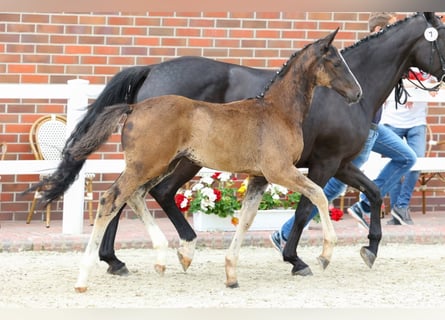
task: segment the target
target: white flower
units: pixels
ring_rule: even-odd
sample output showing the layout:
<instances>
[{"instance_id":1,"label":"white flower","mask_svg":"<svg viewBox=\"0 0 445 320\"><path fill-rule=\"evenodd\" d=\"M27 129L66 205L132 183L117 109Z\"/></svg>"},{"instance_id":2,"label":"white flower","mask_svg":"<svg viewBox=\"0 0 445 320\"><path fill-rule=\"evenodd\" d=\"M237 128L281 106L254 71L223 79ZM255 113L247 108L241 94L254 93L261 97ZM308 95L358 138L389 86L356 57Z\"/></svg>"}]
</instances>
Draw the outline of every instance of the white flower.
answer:
<instances>
[{"instance_id":1,"label":"white flower","mask_svg":"<svg viewBox=\"0 0 445 320\"><path fill-rule=\"evenodd\" d=\"M288 193L288 189L279 185L274 185L274 189L275 189L277 193L280 193L284 195Z\"/></svg>"},{"instance_id":2,"label":"white flower","mask_svg":"<svg viewBox=\"0 0 445 320\"><path fill-rule=\"evenodd\" d=\"M182 202L180 204L180 208L186 208L188 204L188 202L189 202L187 198L184 198Z\"/></svg>"},{"instance_id":3,"label":"white flower","mask_svg":"<svg viewBox=\"0 0 445 320\"><path fill-rule=\"evenodd\" d=\"M191 198L193 194L191 190L188 189L184 191L184 196L187 198Z\"/></svg>"},{"instance_id":4,"label":"white flower","mask_svg":"<svg viewBox=\"0 0 445 320\"><path fill-rule=\"evenodd\" d=\"M202 199L201 203L200 204L201 209L205 211L210 208L214 208L215 207L215 203L214 202L209 200L210 199Z\"/></svg>"},{"instance_id":5,"label":"white flower","mask_svg":"<svg viewBox=\"0 0 445 320\"><path fill-rule=\"evenodd\" d=\"M202 177L200 181L203 183L207 185L211 185L214 181L212 177L210 176L205 176L207 177Z\"/></svg>"},{"instance_id":6,"label":"white flower","mask_svg":"<svg viewBox=\"0 0 445 320\"><path fill-rule=\"evenodd\" d=\"M202 195L210 201L215 202L216 198L216 196L213 189L209 187L204 187L201 191Z\"/></svg>"},{"instance_id":7,"label":"white flower","mask_svg":"<svg viewBox=\"0 0 445 320\"><path fill-rule=\"evenodd\" d=\"M268 193L273 193L274 190L273 185L274 184L268 184L268 185L265 192Z\"/></svg>"},{"instance_id":8,"label":"white flower","mask_svg":"<svg viewBox=\"0 0 445 320\"><path fill-rule=\"evenodd\" d=\"M192 191L198 191L204 188L204 185L202 183L198 182L192 187Z\"/></svg>"},{"instance_id":9,"label":"white flower","mask_svg":"<svg viewBox=\"0 0 445 320\"><path fill-rule=\"evenodd\" d=\"M219 175L218 179L222 182L226 182L229 181L231 177L231 173L227 172L223 172Z\"/></svg>"}]
</instances>

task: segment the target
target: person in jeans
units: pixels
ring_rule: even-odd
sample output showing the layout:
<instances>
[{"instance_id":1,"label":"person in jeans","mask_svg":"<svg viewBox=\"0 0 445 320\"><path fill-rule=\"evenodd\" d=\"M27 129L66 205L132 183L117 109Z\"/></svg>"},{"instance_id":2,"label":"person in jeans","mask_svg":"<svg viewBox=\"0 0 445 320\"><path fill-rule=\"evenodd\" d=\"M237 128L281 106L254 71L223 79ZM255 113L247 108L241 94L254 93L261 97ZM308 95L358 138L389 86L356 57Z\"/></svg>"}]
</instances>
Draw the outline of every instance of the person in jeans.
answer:
<instances>
[{"instance_id":1,"label":"person in jeans","mask_svg":"<svg viewBox=\"0 0 445 320\"><path fill-rule=\"evenodd\" d=\"M373 119L370 131L366 142L360 153L352 162L356 167L360 168L368 159L371 151L377 152L391 159L375 181L376 185L380 188L381 193L385 194L391 190L395 180L399 180L415 163L417 158L414 152L404 143L402 139L391 130L380 123L382 108L380 108ZM369 229L370 211L369 203L365 197L347 210L362 226ZM371 14L369 20L369 26L371 33L377 32L387 25L396 22L396 17L394 13L379 12ZM292 228L295 218L293 216L283 224L280 231L276 231L271 234L270 239L275 248L282 251ZM346 185L335 178L331 178L323 189L328 201L332 201L340 195L346 190ZM309 217L307 223L309 223L316 215L318 211L315 207Z\"/></svg>"},{"instance_id":2,"label":"person in jeans","mask_svg":"<svg viewBox=\"0 0 445 320\"><path fill-rule=\"evenodd\" d=\"M388 99L383 107L381 123L386 125L409 145L419 158L424 156L426 149L426 120L428 103L423 101L410 102L408 96L406 104L396 104L393 99ZM419 175L419 171L410 171L401 179L397 181L389 193L390 198L392 219L387 222L391 225L411 224L411 221L405 221L404 217L410 217L410 211L409 204ZM417 80L425 82L430 82L434 81L431 76L416 68L411 68L408 74L408 78L413 81ZM430 95L435 96L436 91L429 91ZM418 88L413 89L418 91Z\"/></svg>"}]
</instances>

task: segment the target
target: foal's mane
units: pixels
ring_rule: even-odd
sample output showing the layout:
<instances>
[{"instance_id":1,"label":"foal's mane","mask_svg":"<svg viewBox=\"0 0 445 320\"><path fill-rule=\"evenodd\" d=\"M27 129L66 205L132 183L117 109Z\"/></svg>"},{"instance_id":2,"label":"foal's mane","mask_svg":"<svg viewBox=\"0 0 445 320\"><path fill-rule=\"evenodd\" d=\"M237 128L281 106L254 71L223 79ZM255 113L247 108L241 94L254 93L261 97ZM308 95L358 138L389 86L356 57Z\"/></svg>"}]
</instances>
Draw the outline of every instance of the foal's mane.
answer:
<instances>
[{"instance_id":1,"label":"foal's mane","mask_svg":"<svg viewBox=\"0 0 445 320\"><path fill-rule=\"evenodd\" d=\"M364 38L359 40L353 44L341 50L342 55L343 53L355 48L366 42L370 41L369 40L381 37L382 35L386 33L390 30L406 22L407 21L412 19L422 14L423 13L416 13L415 15L409 16L402 20L396 21L395 23L388 25L384 28L383 28L378 32L371 34Z\"/></svg>"},{"instance_id":2,"label":"foal's mane","mask_svg":"<svg viewBox=\"0 0 445 320\"><path fill-rule=\"evenodd\" d=\"M313 45L317 44L320 40L317 40L316 42L308 44L301 49L294 52L289 58L286 62L284 62L280 70L277 71L274 76L270 81L264 88L262 92L258 95L255 98L260 99L264 98L265 93L269 90L270 86L279 78L282 78L288 71L289 70L292 63L298 57L311 45Z\"/></svg>"}]
</instances>

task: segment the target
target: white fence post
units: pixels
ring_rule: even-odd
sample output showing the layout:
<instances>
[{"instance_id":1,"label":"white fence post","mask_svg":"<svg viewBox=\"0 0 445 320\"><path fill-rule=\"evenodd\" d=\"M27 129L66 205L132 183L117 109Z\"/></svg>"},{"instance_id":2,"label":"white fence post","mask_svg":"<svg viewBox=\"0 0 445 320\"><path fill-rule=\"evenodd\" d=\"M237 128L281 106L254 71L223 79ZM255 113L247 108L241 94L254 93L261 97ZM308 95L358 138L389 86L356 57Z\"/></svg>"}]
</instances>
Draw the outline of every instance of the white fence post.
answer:
<instances>
[{"instance_id":1,"label":"white fence post","mask_svg":"<svg viewBox=\"0 0 445 320\"><path fill-rule=\"evenodd\" d=\"M84 167L80 172L76 180L64 195L63 206L63 215L62 232L65 234L81 234L83 230L84 214L85 175ZM76 125L86 112L86 107L88 104L88 98L87 93L89 81L80 79L67 80L71 92L71 96L67 102L67 122L66 137L68 137L74 129Z\"/></svg>"}]
</instances>

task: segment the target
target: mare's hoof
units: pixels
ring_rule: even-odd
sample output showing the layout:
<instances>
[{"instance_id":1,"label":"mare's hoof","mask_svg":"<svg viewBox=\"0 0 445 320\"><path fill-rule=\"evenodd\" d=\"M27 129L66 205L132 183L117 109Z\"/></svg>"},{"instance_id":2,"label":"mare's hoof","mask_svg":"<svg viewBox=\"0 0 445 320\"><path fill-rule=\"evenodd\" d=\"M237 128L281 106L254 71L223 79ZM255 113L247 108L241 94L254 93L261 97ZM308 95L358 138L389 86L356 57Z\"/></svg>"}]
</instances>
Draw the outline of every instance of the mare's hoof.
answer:
<instances>
[{"instance_id":1,"label":"mare's hoof","mask_svg":"<svg viewBox=\"0 0 445 320\"><path fill-rule=\"evenodd\" d=\"M177 253L178 257L179 260L184 272L186 272L190 265L191 265L192 259L183 255L182 253L178 251Z\"/></svg>"},{"instance_id":2,"label":"mare's hoof","mask_svg":"<svg viewBox=\"0 0 445 320\"><path fill-rule=\"evenodd\" d=\"M121 268L115 269L114 270L111 266L107 269L107 273L114 275L123 276L128 276L130 273L126 266L125 267L125 263Z\"/></svg>"},{"instance_id":3,"label":"mare's hoof","mask_svg":"<svg viewBox=\"0 0 445 320\"><path fill-rule=\"evenodd\" d=\"M75 292L79 293L83 293L87 291L87 287L75 287Z\"/></svg>"},{"instance_id":4,"label":"mare's hoof","mask_svg":"<svg viewBox=\"0 0 445 320\"><path fill-rule=\"evenodd\" d=\"M370 250L365 247L362 247L360 251L360 254L362 258L366 264L371 269L376 259L376 255L370 251Z\"/></svg>"},{"instance_id":5,"label":"mare's hoof","mask_svg":"<svg viewBox=\"0 0 445 320\"><path fill-rule=\"evenodd\" d=\"M155 271L160 275L164 275L166 268L166 266L164 265L155 264L154 267Z\"/></svg>"},{"instance_id":6,"label":"mare's hoof","mask_svg":"<svg viewBox=\"0 0 445 320\"><path fill-rule=\"evenodd\" d=\"M293 274L291 275L308 276L312 276L313 274L309 266L305 267L302 269L296 270L296 267L294 266L291 273Z\"/></svg>"},{"instance_id":7,"label":"mare's hoof","mask_svg":"<svg viewBox=\"0 0 445 320\"><path fill-rule=\"evenodd\" d=\"M239 288L239 285L237 281L232 283L227 282L226 285L227 288L236 289L234 288Z\"/></svg>"},{"instance_id":8,"label":"mare's hoof","mask_svg":"<svg viewBox=\"0 0 445 320\"><path fill-rule=\"evenodd\" d=\"M319 264L323 270L325 270L329 264L330 262L329 260L322 256L320 256L316 259L318 260Z\"/></svg>"}]
</instances>

